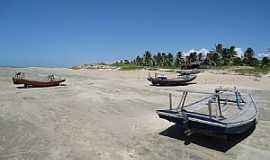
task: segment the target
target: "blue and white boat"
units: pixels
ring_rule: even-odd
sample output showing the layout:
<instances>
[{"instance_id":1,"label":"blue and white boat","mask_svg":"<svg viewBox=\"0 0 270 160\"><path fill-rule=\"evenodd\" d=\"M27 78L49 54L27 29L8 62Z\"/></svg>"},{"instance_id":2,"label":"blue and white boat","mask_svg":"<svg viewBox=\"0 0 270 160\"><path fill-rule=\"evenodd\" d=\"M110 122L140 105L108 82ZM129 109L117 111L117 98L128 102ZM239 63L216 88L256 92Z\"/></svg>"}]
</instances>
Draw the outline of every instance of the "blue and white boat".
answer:
<instances>
[{"instance_id":1,"label":"blue and white boat","mask_svg":"<svg viewBox=\"0 0 270 160\"><path fill-rule=\"evenodd\" d=\"M181 126L185 129L186 134L190 134L194 131L200 131L210 133L227 135L240 134L248 130L256 124L257 110L255 102L250 94L242 94L236 89L224 89L220 88L216 89L214 93L201 92L187 91L180 91L184 93L183 94L179 104L175 108L172 105L171 93L170 96L170 105L169 109L158 110L156 111L159 117L168 121L173 122Z\"/></svg>"}]
</instances>

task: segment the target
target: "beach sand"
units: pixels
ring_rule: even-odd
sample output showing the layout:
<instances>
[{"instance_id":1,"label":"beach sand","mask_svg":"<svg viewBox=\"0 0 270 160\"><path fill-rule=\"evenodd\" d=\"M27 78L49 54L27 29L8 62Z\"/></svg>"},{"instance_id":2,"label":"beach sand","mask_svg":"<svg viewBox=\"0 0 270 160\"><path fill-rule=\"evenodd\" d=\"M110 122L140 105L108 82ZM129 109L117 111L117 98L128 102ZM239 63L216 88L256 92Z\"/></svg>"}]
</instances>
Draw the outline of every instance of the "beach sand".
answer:
<instances>
[{"instance_id":1,"label":"beach sand","mask_svg":"<svg viewBox=\"0 0 270 160\"><path fill-rule=\"evenodd\" d=\"M69 160L79 159L116 160L131 160L135 159L146 160L164 159L168 160L191 159L197 160L248 159L269 159L270 155L270 76L258 77L216 73L212 71L200 73L194 84L174 87L152 87L146 79L148 72L143 70L133 71L89 70L75 70L60 68L0 68L0 160L10 159ZM154 110L168 107L168 94L173 93L174 97L180 96L176 89L186 89L202 91L211 91L218 86L231 87L237 86L242 90L253 95L259 109L259 122L251 135L244 139L236 137L235 142L228 146L224 147L224 140L204 135L194 135L191 140L191 144L185 145L181 134L174 124L158 118ZM51 73L55 74L66 79L65 86L42 88L16 88L11 79L16 71L22 71L29 75L45 76ZM172 101L175 106L177 101ZM168 73L171 77L174 73Z\"/></svg>"}]
</instances>

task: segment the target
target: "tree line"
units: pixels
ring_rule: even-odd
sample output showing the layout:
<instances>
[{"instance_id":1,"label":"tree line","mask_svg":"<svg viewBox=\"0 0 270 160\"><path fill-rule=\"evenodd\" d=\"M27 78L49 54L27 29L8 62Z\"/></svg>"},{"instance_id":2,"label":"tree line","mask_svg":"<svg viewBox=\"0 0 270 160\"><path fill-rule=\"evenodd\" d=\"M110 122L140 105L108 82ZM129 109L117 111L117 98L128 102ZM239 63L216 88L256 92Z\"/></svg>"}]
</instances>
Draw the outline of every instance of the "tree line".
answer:
<instances>
[{"instance_id":1,"label":"tree line","mask_svg":"<svg viewBox=\"0 0 270 160\"><path fill-rule=\"evenodd\" d=\"M237 66L242 65L251 66L258 67L256 66L265 67L269 67L270 61L268 57L263 57L262 60L257 59L255 52L252 48L247 48L245 51L243 56L239 57L237 54L236 47L232 46L228 48L222 47L224 46L221 44L216 45L214 50L210 51L205 55L203 53L191 52L188 56L184 56L182 52L180 51L174 54L170 53L159 52L155 54L151 53L150 51L146 51L142 56L138 56L131 60L123 60L115 62L115 64L134 64L138 66L154 67L165 68L188 68L188 66L198 66L196 67L205 66L220 66L235 65Z\"/></svg>"}]
</instances>

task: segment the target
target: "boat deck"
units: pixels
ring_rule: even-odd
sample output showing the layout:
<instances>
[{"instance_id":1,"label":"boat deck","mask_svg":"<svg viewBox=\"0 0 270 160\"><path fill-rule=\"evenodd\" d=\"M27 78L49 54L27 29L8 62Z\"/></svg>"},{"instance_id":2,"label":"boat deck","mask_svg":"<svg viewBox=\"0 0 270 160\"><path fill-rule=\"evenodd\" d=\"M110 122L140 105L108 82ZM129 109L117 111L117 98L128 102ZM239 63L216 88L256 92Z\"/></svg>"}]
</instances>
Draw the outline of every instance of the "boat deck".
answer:
<instances>
[{"instance_id":1,"label":"boat deck","mask_svg":"<svg viewBox=\"0 0 270 160\"><path fill-rule=\"evenodd\" d=\"M181 123L185 119L184 114L186 114L189 120L194 121L201 123L224 127L231 127L248 123L256 119L257 111L255 103L250 95L239 95L239 99L236 103L236 94L223 94L217 97L212 95L202 95L184 96L184 93L182 97L187 97L189 98L184 98L186 103L182 106L184 104L180 104L176 107L171 107L171 109L165 110L159 110L157 111L160 118L166 119L173 122L177 123ZM183 106L183 111L180 110Z\"/></svg>"},{"instance_id":2,"label":"boat deck","mask_svg":"<svg viewBox=\"0 0 270 160\"><path fill-rule=\"evenodd\" d=\"M239 103L239 107L235 102L225 101L221 101L220 104L222 115L223 116L220 116L217 103L215 102L211 103L212 116L211 118L219 121L223 123L240 123L251 119L254 118L256 112L257 112L253 102L251 98L247 95L242 97L245 101L245 103ZM187 104L185 108L186 111L194 113L198 113L206 115L210 115L209 114L208 102L210 98L208 98L196 104ZM233 99L233 95L226 95L226 97L221 97L221 99Z\"/></svg>"}]
</instances>

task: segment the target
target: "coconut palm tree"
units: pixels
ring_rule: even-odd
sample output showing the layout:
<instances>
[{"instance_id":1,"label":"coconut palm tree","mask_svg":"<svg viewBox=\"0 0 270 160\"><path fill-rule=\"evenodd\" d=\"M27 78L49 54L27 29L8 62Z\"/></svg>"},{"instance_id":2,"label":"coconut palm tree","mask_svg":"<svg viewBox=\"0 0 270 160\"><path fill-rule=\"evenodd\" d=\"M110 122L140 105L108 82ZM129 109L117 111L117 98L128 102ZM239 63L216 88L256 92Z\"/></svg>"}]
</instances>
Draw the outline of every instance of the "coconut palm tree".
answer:
<instances>
[{"instance_id":1,"label":"coconut palm tree","mask_svg":"<svg viewBox=\"0 0 270 160\"><path fill-rule=\"evenodd\" d=\"M182 55L182 51L181 53L180 51L176 53L175 61L174 66L176 67L180 67L183 61Z\"/></svg>"},{"instance_id":2,"label":"coconut palm tree","mask_svg":"<svg viewBox=\"0 0 270 160\"><path fill-rule=\"evenodd\" d=\"M172 54L170 53L168 53L167 60L168 65L167 63L168 67L172 67L173 65L174 58Z\"/></svg>"},{"instance_id":3,"label":"coconut palm tree","mask_svg":"<svg viewBox=\"0 0 270 160\"><path fill-rule=\"evenodd\" d=\"M143 61L145 66L151 66L152 64L152 56L150 52L148 51L146 51L144 55L144 57Z\"/></svg>"}]
</instances>

